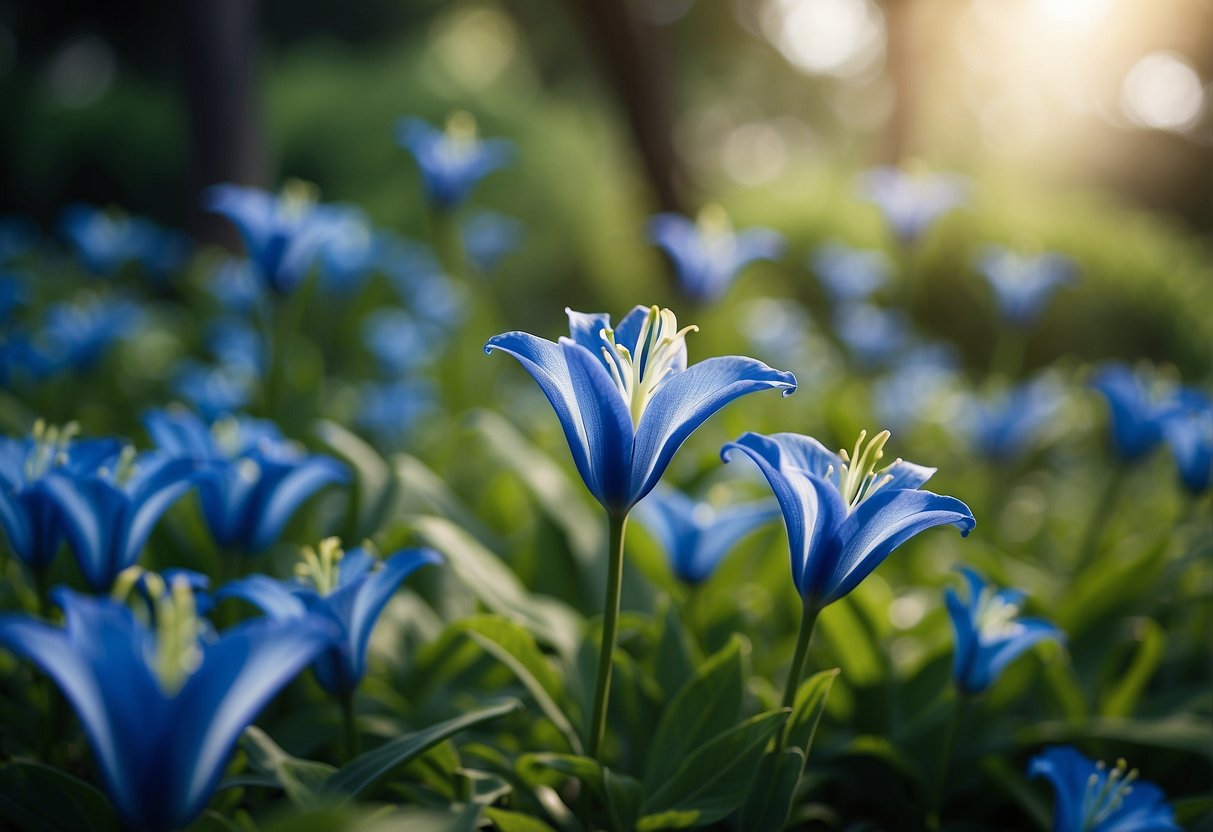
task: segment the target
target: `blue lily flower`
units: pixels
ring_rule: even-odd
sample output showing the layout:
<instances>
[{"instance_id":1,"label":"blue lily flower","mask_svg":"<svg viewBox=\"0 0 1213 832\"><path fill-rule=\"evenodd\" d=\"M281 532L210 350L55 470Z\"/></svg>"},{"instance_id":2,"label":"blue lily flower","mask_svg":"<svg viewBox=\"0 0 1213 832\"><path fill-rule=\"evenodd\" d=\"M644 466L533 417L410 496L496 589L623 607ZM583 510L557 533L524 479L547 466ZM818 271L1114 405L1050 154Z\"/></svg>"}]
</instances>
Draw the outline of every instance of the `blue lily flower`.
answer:
<instances>
[{"instance_id":1,"label":"blue lily flower","mask_svg":"<svg viewBox=\"0 0 1213 832\"><path fill-rule=\"evenodd\" d=\"M434 358L435 346L442 337L422 320L401 309L384 308L377 310L367 317L362 326L362 340L375 358L382 372L393 377L405 375L431 362Z\"/></svg>"},{"instance_id":2,"label":"blue lily flower","mask_svg":"<svg viewBox=\"0 0 1213 832\"><path fill-rule=\"evenodd\" d=\"M663 548L675 575L688 585L697 585L708 579L736 544L763 525L779 516L779 505L766 500L717 508L708 502L698 501L673 488L658 485L648 497L636 506L636 515Z\"/></svg>"},{"instance_id":3,"label":"blue lily flower","mask_svg":"<svg viewBox=\"0 0 1213 832\"><path fill-rule=\"evenodd\" d=\"M889 258L883 251L855 249L834 240L818 247L809 259L809 266L815 273L830 299L835 304L864 302L890 281L893 267Z\"/></svg>"},{"instance_id":4,"label":"blue lily flower","mask_svg":"<svg viewBox=\"0 0 1213 832\"><path fill-rule=\"evenodd\" d=\"M905 314L897 310L887 310L868 303L851 303L838 306L834 315L834 329L839 339L858 363L867 369L887 365L902 355L909 345L911 332L910 321Z\"/></svg>"},{"instance_id":5,"label":"blue lily flower","mask_svg":"<svg viewBox=\"0 0 1213 832\"><path fill-rule=\"evenodd\" d=\"M206 340L208 348L219 364L256 378L263 377L265 370L265 341L261 332L243 318L235 317L223 317L211 321L206 328Z\"/></svg>"},{"instance_id":6,"label":"blue lily flower","mask_svg":"<svg viewBox=\"0 0 1213 832\"><path fill-rule=\"evenodd\" d=\"M764 389L778 389L788 396L796 389L795 377L750 358L734 356L712 358L687 367L685 336L697 327L678 328L676 317L669 309L636 307L613 329L608 315L568 311L571 336L554 343L523 332L508 332L489 339L485 352L498 349L517 358L542 389L558 416L580 475L594 497L614 516L622 516L655 486L678 448L695 429L720 408L742 395Z\"/></svg>"},{"instance_id":7,"label":"blue lily flower","mask_svg":"<svg viewBox=\"0 0 1213 832\"><path fill-rule=\"evenodd\" d=\"M347 483L349 476L346 466L331 457L305 453L283 437L273 422L242 417L225 418L211 427L195 414L183 409L153 410L144 416L144 425L157 447L170 456L205 466L210 474L199 481L199 493L203 515L217 545L251 554L262 552L278 540L291 517L306 500L327 485Z\"/></svg>"},{"instance_id":8,"label":"blue lily flower","mask_svg":"<svg viewBox=\"0 0 1213 832\"><path fill-rule=\"evenodd\" d=\"M397 380L386 382L367 382L358 387L358 407L354 419L357 426L373 435L379 445L394 448L400 448L420 419L435 410L435 395L432 385L426 382L413 380Z\"/></svg>"},{"instance_id":9,"label":"blue lily flower","mask_svg":"<svg viewBox=\"0 0 1213 832\"><path fill-rule=\"evenodd\" d=\"M1020 383L1008 389L983 398L967 397L962 408L960 424L968 435L974 450L984 458L1001 463L1008 463L1023 455L1053 421L1061 405L1061 391L1051 379L1042 378Z\"/></svg>"},{"instance_id":10,"label":"blue lily flower","mask_svg":"<svg viewBox=\"0 0 1213 832\"><path fill-rule=\"evenodd\" d=\"M386 275L400 300L419 318L451 328L462 322L466 314L467 304L462 289L445 274L432 252L422 244L407 240L383 235L379 267Z\"/></svg>"},{"instance_id":11,"label":"blue lily flower","mask_svg":"<svg viewBox=\"0 0 1213 832\"><path fill-rule=\"evenodd\" d=\"M1155 396L1153 388L1156 384L1122 364L1112 364L1104 367L1096 376L1091 385L1105 397L1109 408L1113 449L1124 460L1130 462L1140 459L1160 444L1163 438L1163 424L1176 408L1176 400L1170 396Z\"/></svg>"},{"instance_id":12,"label":"blue lily flower","mask_svg":"<svg viewBox=\"0 0 1213 832\"><path fill-rule=\"evenodd\" d=\"M338 538L327 538L315 549L304 547L304 561L297 566L297 580L290 582L277 580L264 575L255 575L227 584L216 593L216 599L241 598L258 607L272 620L284 622L301 621L316 618L332 622L339 635L333 645L315 660L312 667L318 682L330 693L340 696L351 694L365 674L370 638L379 616L401 583L417 569L425 565L442 563L441 555L430 549L412 549L399 551L380 562L367 545L342 552Z\"/></svg>"},{"instance_id":13,"label":"blue lily flower","mask_svg":"<svg viewBox=\"0 0 1213 832\"><path fill-rule=\"evenodd\" d=\"M128 445L117 458L106 460L97 468L53 467L42 479L41 486L52 503L83 576L90 587L99 592L107 591L121 572L136 563L150 535L163 513L192 487L200 474L200 468L192 462L157 452L137 453Z\"/></svg>"},{"instance_id":14,"label":"blue lily flower","mask_svg":"<svg viewBox=\"0 0 1213 832\"><path fill-rule=\"evenodd\" d=\"M956 174L907 172L895 167L886 166L869 171L860 179L860 196L876 205L896 238L903 245L914 245L937 219L968 200L969 182Z\"/></svg>"},{"instance_id":15,"label":"blue lily flower","mask_svg":"<svg viewBox=\"0 0 1213 832\"><path fill-rule=\"evenodd\" d=\"M175 374L172 387L175 393L201 413L207 421L213 422L223 417L231 415L247 407L252 400L256 379L246 367L222 365L210 366L191 361L182 363Z\"/></svg>"},{"instance_id":16,"label":"blue lily flower","mask_svg":"<svg viewBox=\"0 0 1213 832\"><path fill-rule=\"evenodd\" d=\"M818 610L848 594L898 546L928 528L949 524L957 526L964 536L976 525L972 513L961 500L918 490L937 470L899 460L880 470L875 469L889 435L885 430L865 444L866 432L861 432L853 452L834 454L811 437L787 433L766 436L748 432L722 449L722 457L727 463L733 451L740 451L755 462L768 481L782 510L791 550L793 580L807 610Z\"/></svg>"},{"instance_id":17,"label":"blue lily flower","mask_svg":"<svg viewBox=\"0 0 1213 832\"><path fill-rule=\"evenodd\" d=\"M158 832L184 827L201 814L215 791L236 740L265 704L331 642L333 633L325 622L309 619L287 622L260 620L246 622L210 640L197 617L188 581L180 578L157 594L154 629L139 620L131 609L111 599L95 599L60 588L55 595L67 619L62 629L24 615L0 615L0 646L34 662L55 681L80 718L109 797L127 828Z\"/></svg>"},{"instance_id":18,"label":"blue lily flower","mask_svg":"<svg viewBox=\"0 0 1213 832\"><path fill-rule=\"evenodd\" d=\"M696 221L675 213L658 214L649 221L650 238L665 251L673 265L680 286L686 295L703 303L716 300L725 294L745 266L759 259L774 260L782 256L786 246L784 238L772 229L757 227L735 232L726 213L720 206L710 205L702 209Z\"/></svg>"},{"instance_id":19,"label":"blue lily flower","mask_svg":"<svg viewBox=\"0 0 1213 832\"><path fill-rule=\"evenodd\" d=\"M47 311L41 327L31 343L31 359L39 376L46 376L66 367L80 371L88 370L101 360L112 344L121 339L130 337L143 322L145 313L132 301L107 299L89 295L74 302L56 304Z\"/></svg>"},{"instance_id":20,"label":"blue lily flower","mask_svg":"<svg viewBox=\"0 0 1213 832\"><path fill-rule=\"evenodd\" d=\"M1057 253L1045 253L1037 255L1027 255L997 246L988 246L978 262L977 269L993 290L999 311L1005 322L1014 327L1028 327L1038 319L1045 306L1059 288L1074 281L1077 270L1076 264L1069 258Z\"/></svg>"},{"instance_id":21,"label":"blue lily flower","mask_svg":"<svg viewBox=\"0 0 1213 832\"><path fill-rule=\"evenodd\" d=\"M0 522L13 552L29 568L36 571L47 569L59 550L63 537L63 529L56 505L42 483L44 476L58 468L73 476L90 472L117 458L123 443L115 439L75 440L76 427L73 423L60 428L45 425L41 420L35 425L30 437L24 439L0 438Z\"/></svg>"},{"instance_id":22,"label":"blue lily flower","mask_svg":"<svg viewBox=\"0 0 1213 832\"><path fill-rule=\"evenodd\" d=\"M365 281L379 266L381 241L367 219L358 212L352 212L334 224L331 234L320 251L320 287L330 293L347 296L355 294L365 285Z\"/></svg>"},{"instance_id":23,"label":"blue lily flower","mask_svg":"<svg viewBox=\"0 0 1213 832\"><path fill-rule=\"evenodd\" d=\"M412 154L420 172L427 199L433 208L440 211L451 211L464 201L479 182L490 173L506 166L513 155L513 143L503 139L479 140L474 117L465 112L455 112L448 117L445 130L439 130L418 118L404 118L397 123L396 142Z\"/></svg>"},{"instance_id":24,"label":"blue lily flower","mask_svg":"<svg viewBox=\"0 0 1213 832\"><path fill-rule=\"evenodd\" d=\"M513 218L492 211L480 211L470 217L462 224L463 244L468 257L480 272L486 274L492 273L503 258L517 250L524 237L524 229L522 223Z\"/></svg>"},{"instance_id":25,"label":"blue lily flower","mask_svg":"<svg viewBox=\"0 0 1213 832\"><path fill-rule=\"evenodd\" d=\"M140 262L151 274L160 275L183 264L188 251L188 243L182 235L165 230L145 218L128 216L116 210L104 210L76 203L64 210L60 223L61 230L68 239L84 267L93 274L109 276L131 262Z\"/></svg>"},{"instance_id":26,"label":"blue lily flower","mask_svg":"<svg viewBox=\"0 0 1213 832\"><path fill-rule=\"evenodd\" d=\"M297 288L318 258L322 249L350 216L351 209L327 205L317 205L314 189L298 181L290 181L279 196L262 190L227 184L213 186L204 193L205 208L228 218L240 232L249 258L255 265L265 285L279 296L289 294Z\"/></svg>"},{"instance_id":27,"label":"blue lily flower","mask_svg":"<svg viewBox=\"0 0 1213 832\"><path fill-rule=\"evenodd\" d=\"M1049 622L1039 619L1017 617L1024 594L1016 590L996 590L972 569L962 568L961 572L968 587L967 601L949 588L945 592L945 599L956 640L953 665L953 681L963 695L978 695L995 682L1009 663L1038 643L1045 640L1064 641L1064 634Z\"/></svg>"},{"instance_id":28,"label":"blue lily flower","mask_svg":"<svg viewBox=\"0 0 1213 832\"><path fill-rule=\"evenodd\" d=\"M1203 494L1213 482L1213 401L1201 391L1189 389L1180 392L1178 397L1179 405L1163 420L1163 432L1178 467L1182 483L1194 495Z\"/></svg>"},{"instance_id":29,"label":"blue lily flower","mask_svg":"<svg viewBox=\"0 0 1213 832\"><path fill-rule=\"evenodd\" d=\"M1175 822L1174 813L1161 789L1153 783L1138 778L1136 769L1129 770L1123 758L1111 770L1102 762L1095 762L1069 746L1051 746L1030 760L1028 771L1030 777L1043 776L1052 783L1056 796L1054 809L1053 832L1178 832L1182 828Z\"/></svg>"},{"instance_id":30,"label":"blue lily flower","mask_svg":"<svg viewBox=\"0 0 1213 832\"><path fill-rule=\"evenodd\" d=\"M957 374L957 360L953 350L945 344L923 344L910 349L890 372L874 380L871 388L873 411L882 423L894 428L907 428L928 418L933 408L945 399L955 383Z\"/></svg>"},{"instance_id":31,"label":"blue lily flower","mask_svg":"<svg viewBox=\"0 0 1213 832\"><path fill-rule=\"evenodd\" d=\"M207 290L227 312L240 315L251 313L262 303L263 287L258 278L254 264L246 258L227 258L215 269L206 285Z\"/></svg>"}]
</instances>

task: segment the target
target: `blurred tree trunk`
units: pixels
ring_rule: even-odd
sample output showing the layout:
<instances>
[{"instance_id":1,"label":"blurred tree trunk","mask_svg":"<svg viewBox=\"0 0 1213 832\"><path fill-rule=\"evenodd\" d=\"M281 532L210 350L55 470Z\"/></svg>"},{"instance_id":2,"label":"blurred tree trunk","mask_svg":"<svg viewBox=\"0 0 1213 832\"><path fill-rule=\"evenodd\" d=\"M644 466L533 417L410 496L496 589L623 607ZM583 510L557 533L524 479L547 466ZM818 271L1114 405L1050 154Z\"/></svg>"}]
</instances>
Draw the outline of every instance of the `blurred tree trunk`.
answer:
<instances>
[{"instance_id":1,"label":"blurred tree trunk","mask_svg":"<svg viewBox=\"0 0 1213 832\"><path fill-rule=\"evenodd\" d=\"M252 0L183 0L181 7L181 39L184 93L188 111L189 147L187 207L189 229L199 241L235 244L237 238L230 224L202 209L201 194L208 185L224 182L262 186L266 183L265 154L255 90L256 23L257 4Z\"/></svg>"},{"instance_id":2,"label":"blurred tree trunk","mask_svg":"<svg viewBox=\"0 0 1213 832\"><path fill-rule=\"evenodd\" d=\"M884 5L887 35L887 69L894 88L893 107L888 121L881 162L892 165L899 165L912 152L914 121L914 74L912 0L886 0Z\"/></svg>"},{"instance_id":3,"label":"blurred tree trunk","mask_svg":"<svg viewBox=\"0 0 1213 832\"><path fill-rule=\"evenodd\" d=\"M690 183L674 149L673 132L675 116L672 72L668 44L661 29L637 17L631 10L627 0L568 0L582 19L591 48L596 50L627 118L648 179L659 207L666 211L686 212L686 193Z\"/></svg>"}]
</instances>

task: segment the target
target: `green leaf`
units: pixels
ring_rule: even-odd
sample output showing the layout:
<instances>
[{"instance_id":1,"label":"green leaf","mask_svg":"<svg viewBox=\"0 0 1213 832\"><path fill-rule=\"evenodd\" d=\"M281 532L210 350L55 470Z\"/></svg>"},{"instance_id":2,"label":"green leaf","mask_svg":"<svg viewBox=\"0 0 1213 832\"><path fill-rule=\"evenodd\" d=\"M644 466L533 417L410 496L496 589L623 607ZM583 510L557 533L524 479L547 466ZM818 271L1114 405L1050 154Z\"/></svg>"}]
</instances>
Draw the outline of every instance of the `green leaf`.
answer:
<instances>
[{"instance_id":1,"label":"green leaf","mask_svg":"<svg viewBox=\"0 0 1213 832\"><path fill-rule=\"evenodd\" d=\"M483 811L484 815L489 819L500 832L554 832L553 828L539 819L527 814L487 806Z\"/></svg>"},{"instance_id":2,"label":"green leaf","mask_svg":"<svg viewBox=\"0 0 1213 832\"><path fill-rule=\"evenodd\" d=\"M397 492L397 480L387 463L378 452L357 435L335 422L320 419L315 426L315 434L332 453L348 463L355 473L351 499L352 526L347 533L352 539L345 541L350 545L372 535L381 527L391 508Z\"/></svg>"},{"instance_id":3,"label":"green leaf","mask_svg":"<svg viewBox=\"0 0 1213 832\"><path fill-rule=\"evenodd\" d=\"M611 821L611 828L620 832L631 832L636 826L641 815L644 796L644 787L640 782L633 778L615 772L608 768L602 768L602 784L606 802Z\"/></svg>"},{"instance_id":4,"label":"green leaf","mask_svg":"<svg viewBox=\"0 0 1213 832\"><path fill-rule=\"evenodd\" d=\"M432 516L421 516L412 519L413 527L420 536L445 555L452 570L489 610L521 623L543 643L553 646L564 656L572 656L577 649L584 623L580 616L565 604L555 599L531 594L499 557L488 550L476 539L449 520Z\"/></svg>"},{"instance_id":5,"label":"green leaf","mask_svg":"<svg viewBox=\"0 0 1213 832\"><path fill-rule=\"evenodd\" d=\"M718 735L736 722L740 710L745 683L745 658L749 652L749 644L741 637L735 634L726 647L706 660L666 706L656 729L644 778L646 790L651 791L667 781L685 760L691 750Z\"/></svg>"},{"instance_id":6,"label":"green leaf","mask_svg":"<svg viewBox=\"0 0 1213 832\"><path fill-rule=\"evenodd\" d=\"M611 817L611 829L616 830L633 830L639 816L643 800L644 788L637 780L602 767L593 759L579 755L547 753L534 753L520 756L516 763L516 769L520 778L530 786L547 786L559 783L547 776L553 772L563 776L576 778L593 791L604 801Z\"/></svg>"},{"instance_id":7,"label":"green leaf","mask_svg":"<svg viewBox=\"0 0 1213 832\"><path fill-rule=\"evenodd\" d=\"M816 673L800 685L795 698L792 715L789 722L787 744L804 750L806 758L810 751L817 727L824 712L827 699L834 682L840 673L840 669L835 668Z\"/></svg>"},{"instance_id":8,"label":"green leaf","mask_svg":"<svg viewBox=\"0 0 1213 832\"><path fill-rule=\"evenodd\" d=\"M510 669L528 690L543 713L560 731L572 752L579 754L584 750L571 721L561 709L559 702L568 702L560 675L555 672L529 632L513 622L499 616L481 615L465 621L460 625L479 646Z\"/></svg>"},{"instance_id":9,"label":"green leaf","mask_svg":"<svg viewBox=\"0 0 1213 832\"><path fill-rule=\"evenodd\" d=\"M319 801L318 796L326 781L337 770L328 764L294 757L286 752L258 726L248 726L242 738L242 743L249 756L250 765L257 771L272 775L291 801L297 806L304 807L315 806Z\"/></svg>"},{"instance_id":10,"label":"green leaf","mask_svg":"<svg viewBox=\"0 0 1213 832\"><path fill-rule=\"evenodd\" d=\"M667 700L684 685L694 671L694 651L688 634L673 604L668 597L663 597L664 614L659 613L662 624L661 634L653 661L654 677L665 693Z\"/></svg>"},{"instance_id":11,"label":"green leaf","mask_svg":"<svg viewBox=\"0 0 1213 832\"><path fill-rule=\"evenodd\" d=\"M1111 687L1100 703L1100 715L1104 717L1127 717L1132 714L1147 685L1157 671L1163 659L1165 648L1165 633L1157 623L1150 619L1141 619L1138 634L1140 644L1128 668L1123 672L1118 683Z\"/></svg>"},{"instance_id":12,"label":"green leaf","mask_svg":"<svg viewBox=\"0 0 1213 832\"><path fill-rule=\"evenodd\" d=\"M466 714L413 733L399 737L360 755L332 774L323 784L325 794L339 795L346 799L358 796L393 770L403 765L449 737L464 730L521 710L522 706L517 700L508 700L499 704Z\"/></svg>"},{"instance_id":13,"label":"green leaf","mask_svg":"<svg viewBox=\"0 0 1213 832\"><path fill-rule=\"evenodd\" d=\"M15 760L0 766L0 819L5 827L32 832L115 832L121 827L115 812L102 792L86 782L55 768L31 761Z\"/></svg>"},{"instance_id":14,"label":"green leaf","mask_svg":"<svg viewBox=\"0 0 1213 832\"><path fill-rule=\"evenodd\" d=\"M806 758L803 750L793 747L776 754L767 754L763 757L752 787L742 808L739 828L744 832L777 832L783 828L788 819L794 794L803 772Z\"/></svg>"},{"instance_id":15,"label":"green leaf","mask_svg":"<svg viewBox=\"0 0 1213 832\"><path fill-rule=\"evenodd\" d=\"M742 805L749 790L767 743L788 717L787 709L763 713L748 719L690 752L673 776L648 795L643 805L646 815L638 825L638 829L680 828L684 825L705 825L721 819Z\"/></svg>"},{"instance_id":16,"label":"green leaf","mask_svg":"<svg viewBox=\"0 0 1213 832\"><path fill-rule=\"evenodd\" d=\"M849 684L860 688L874 685L882 680L887 670L881 647L873 640L871 630L865 625L857 608L848 602L830 605L828 610L818 618L817 626L831 646L831 653L840 664Z\"/></svg>"},{"instance_id":17,"label":"green leaf","mask_svg":"<svg viewBox=\"0 0 1213 832\"><path fill-rule=\"evenodd\" d=\"M1177 714L1157 719L1098 718L1082 723L1054 722L1039 723L1021 730L1016 738L1022 743L1028 745L1086 740L1108 740L1150 747L1189 752L1213 760L1213 729L1208 720L1192 714Z\"/></svg>"}]
</instances>

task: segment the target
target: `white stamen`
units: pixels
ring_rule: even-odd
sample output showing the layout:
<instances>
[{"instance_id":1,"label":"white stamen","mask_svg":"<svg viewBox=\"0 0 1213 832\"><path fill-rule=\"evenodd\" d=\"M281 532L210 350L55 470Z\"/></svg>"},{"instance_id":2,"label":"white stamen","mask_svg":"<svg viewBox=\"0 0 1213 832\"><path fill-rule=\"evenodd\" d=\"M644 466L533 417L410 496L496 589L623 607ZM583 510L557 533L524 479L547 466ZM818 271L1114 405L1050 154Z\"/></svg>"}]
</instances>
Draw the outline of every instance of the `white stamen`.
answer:
<instances>
[{"instance_id":1,"label":"white stamen","mask_svg":"<svg viewBox=\"0 0 1213 832\"><path fill-rule=\"evenodd\" d=\"M698 331L698 326L690 325L679 330L675 314L670 310L652 306L643 322L636 341L634 354L624 346L615 342L615 330L605 326L599 333L604 343L602 353L612 378L628 406L634 425L638 425L645 409L665 379L675 371L675 363L681 354L687 333Z\"/></svg>"}]
</instances>

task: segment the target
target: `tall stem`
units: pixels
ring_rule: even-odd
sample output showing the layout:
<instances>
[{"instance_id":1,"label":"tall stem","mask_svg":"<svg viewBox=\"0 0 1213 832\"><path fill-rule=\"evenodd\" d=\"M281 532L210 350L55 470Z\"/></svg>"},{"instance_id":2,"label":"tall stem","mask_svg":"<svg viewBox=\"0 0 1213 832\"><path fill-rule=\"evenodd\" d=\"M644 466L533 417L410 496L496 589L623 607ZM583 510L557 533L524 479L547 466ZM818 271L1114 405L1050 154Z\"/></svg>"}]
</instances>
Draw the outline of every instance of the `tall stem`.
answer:
<instances>
[{"instance_id":1,"label":"tall stem","mask_svg":"<svg viewBox=\"0 0 1213 832\"><path fill-rule=\"evenodd\" d=\"M1087 526L1081 545L1075 571L1078 575L1087 568L1096 557L1102 534L1118 498L1126 477L1127 470L1124 464L1119 464L1106 480L1104 490L1095 506Z\"/></svg>"},{"instance_id":2,"label":"tall stem","mask_svg":"<svg viewBox=\"0 0 1213 832\"><path fill-rule=\"evenodd\" d=\"M807 659L808 649L820 608L806 605L803 610L797 641L783 696L782 707L793 708ZM791 720L789 718L781 732L777 750L781 751L785 744Z\"/></svg>"},{"instance_id":3,"label":"tall stem","mask_svg":"<svg viewBox=\"0 0 1213 832\"><path fill-rule=\"evenodd\" d=\"M937 830L940 826L939 810L943 792L951 762L957 737L971 701L968 695L958 694L952 714L943 739L943 746L939 763L929 795L927 827L932 830Z\"/></svg>"},{"instance_id":4,"label":"tall stem","mask_svg":"<svg viewBox=\"0 0 1213 832\"><path fill-rule=\"evenodd\" d=\"M339 697L341 705L345 747L345 757L347 762L357 756L359 749L358 735L355 720L354 698L352 693L342 693Z\"/></svg>"},{"instance_id":5,"label":"tall stem","mask_svg":"<svg viewBox=\"0 0 1213 832\"><path fill-rule=\"evenodd\" d=\"M588 754L592 759L599 760L606 727L606 719L612 672L612 659L616 641L622 583L623 550L627 516L626 512L620 514L608 514L608 573L602 637L598 669Z\"/></svg>"}]
</instances>

